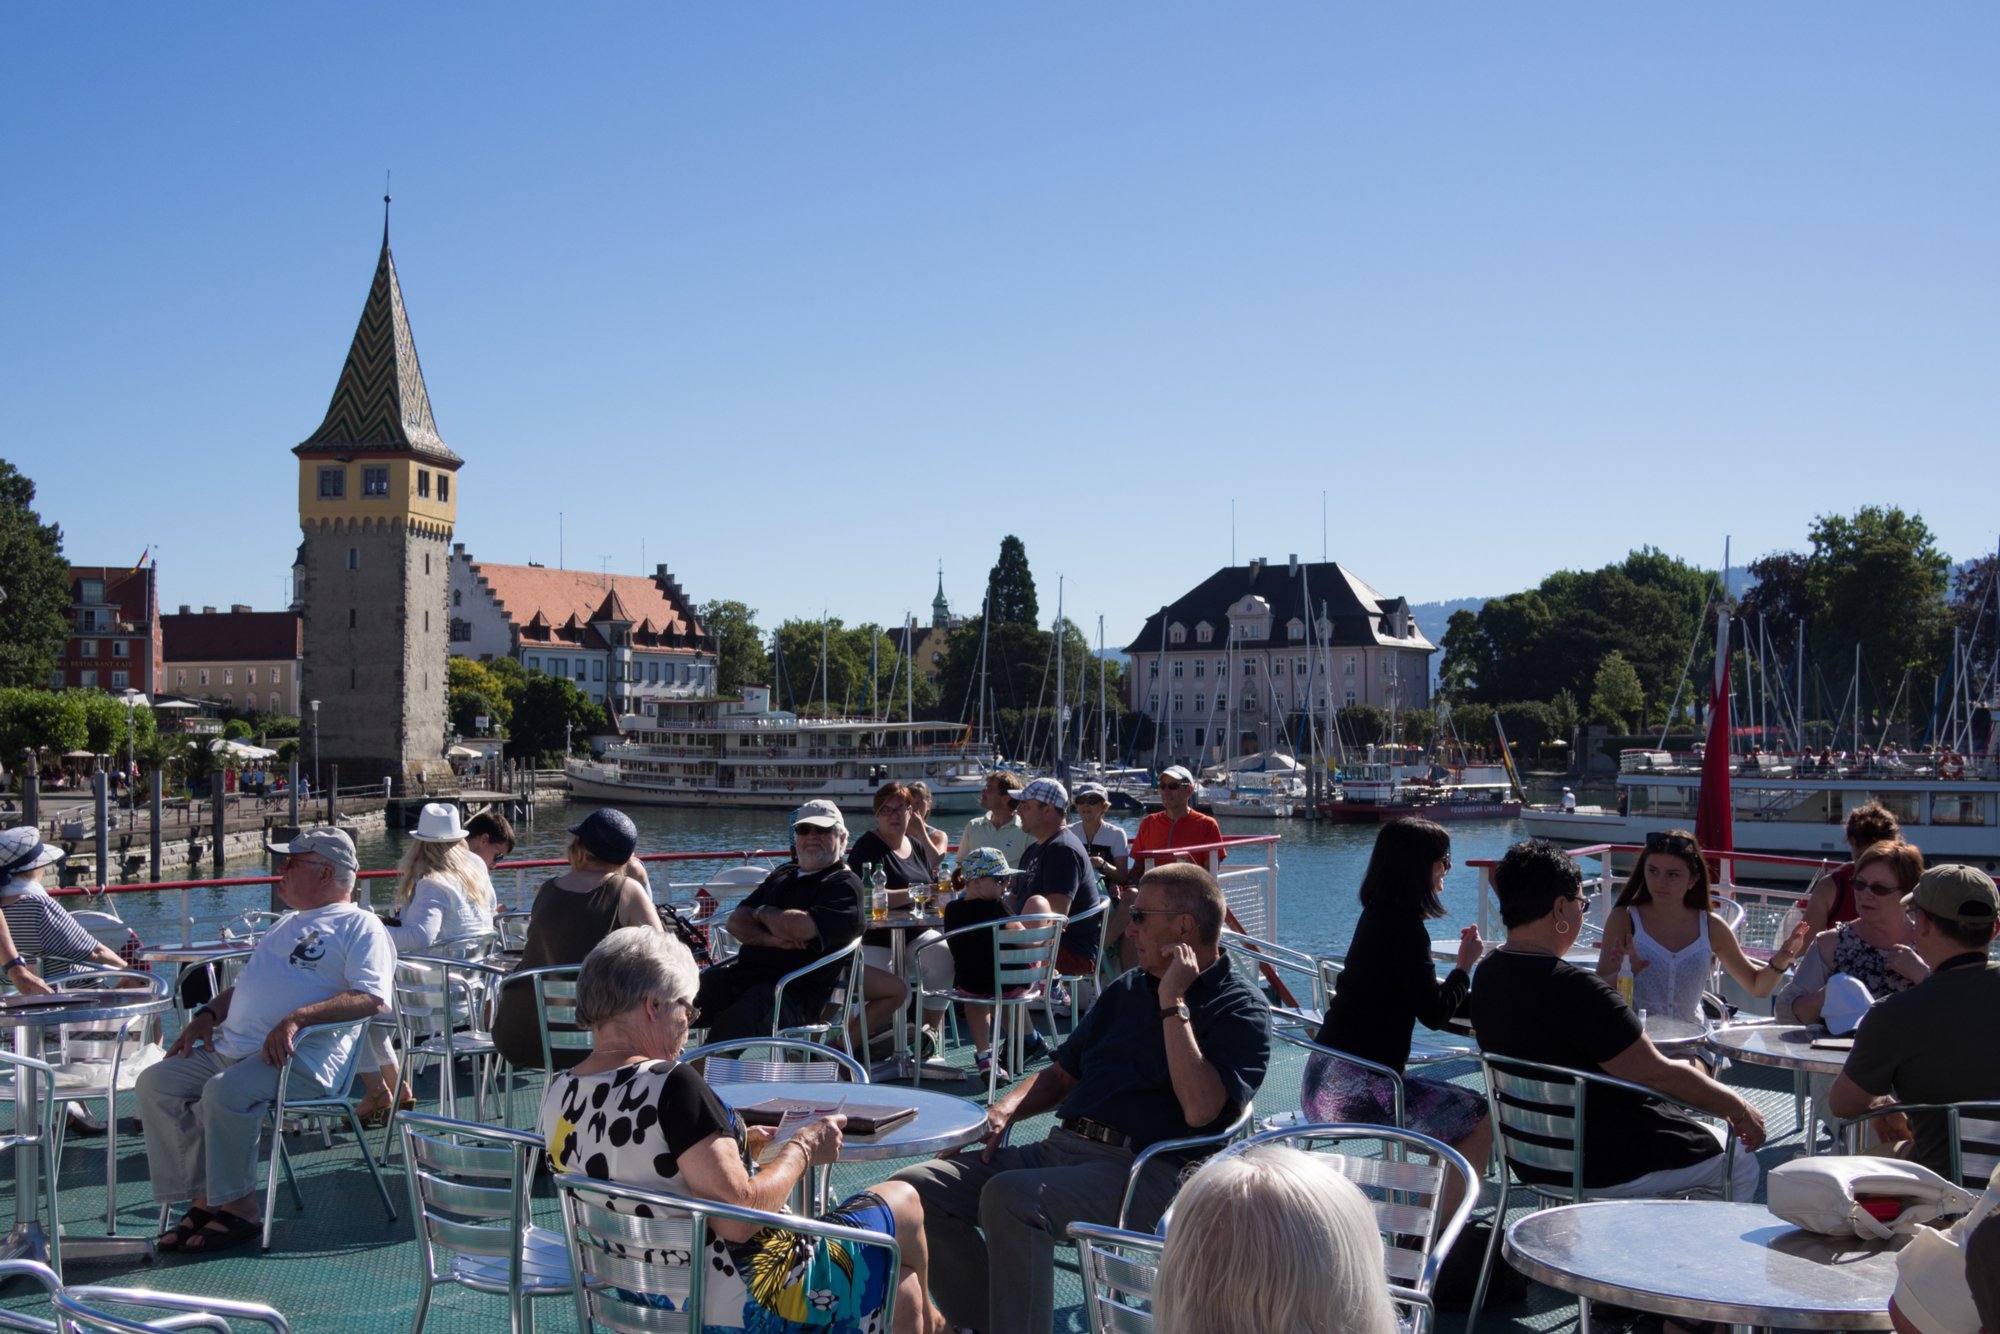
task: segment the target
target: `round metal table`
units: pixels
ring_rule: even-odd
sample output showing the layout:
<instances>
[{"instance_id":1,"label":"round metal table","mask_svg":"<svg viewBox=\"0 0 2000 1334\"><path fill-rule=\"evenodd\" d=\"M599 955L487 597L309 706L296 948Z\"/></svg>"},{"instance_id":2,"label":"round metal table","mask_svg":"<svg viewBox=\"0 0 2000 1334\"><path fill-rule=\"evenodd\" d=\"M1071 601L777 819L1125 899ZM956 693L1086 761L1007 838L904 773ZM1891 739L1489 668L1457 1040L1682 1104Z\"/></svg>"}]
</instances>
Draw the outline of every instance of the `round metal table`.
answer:
<instances>
[{"instance_id":1,"label":"round metal table","mask_svg":"<svg viewBox=\"0 0 2000 1334\"><path fill-rule=\"evenodd\" d=\"M746 1081L711 1086L723 1103L732 1110L775 1098L807 1101L831 1107L843 1098L856 1103L915 1107L918 1115L872 1136L844 1134L839 1162L878 1161L933 1156L980 1141L986 1132L987 1109L966 1099L925 1089L853 1083Z\"/></svg>"},{"instance_id":2,"label":"round metal table","mask_svg":"<svg viewBox=\"0 0 2000 1334\"><path fill-rule=\"evenodd\" d=\"M1709 1034L1705 1024L1664 1015L1648 1014L1645 1018L1645 1032L1655 1046L1665 1051L1705 1043Z\"/></svg>"},{"instance_id":3,"label":"round metal table","mask_svg":"<svg viewBox=\"0 0 2000 1334\"><path fill-rule=\"evenodd\" d=\"M1525 1217L1507 1228L1504 1256L1528 1277L1582 1297L1683 1319L1713 1320L1759 1328L1812 1329L1889 1329L1888 1302L1896 1281L1895 1252L1905 1238L1880 1243L1824 1236L1791 1227L1760 1205L1706 1201L1600 1201L1554 1208Z\"/></svg>"},{"instance_id":4,"label":"round metal table","mask_svg":"<svg viewBox=\"0 0 2000 1334\"><path fill-rule=\"evenodd\" d=\"M1826 1030L1816 1025L1739 1025L1721 1026L1709 1032L1708 1045L1719 1053L1744 1062L1821 1075L1838 1075L1844 1067L1848 1054L1845 1050L1814 1049L1811 1042L1829 1037Z\"/></svg>"},{"instance_id":5,"label":"round metal table","mask_svg":"<svg viewBox=\"0 0 2000 1334\"><path fill-rule=\"evenodd\" d=\"M150 963L171 963L181 965L204 962L224 954L247 951L255 948L256 941L247 940L235 942L211 941L180 945L146 946L139 955L140 960Z\"/></svg>"},{"instance_id":6,"label":"round metal table","mask_svg":"<svg viewBox=\"0 0 2000 1334\"><path fill-rule=\"evenodd\" d=\"M0 1025L14 1027L16 1053L39 1058L44 1030L61 1025L122 1022L163 1012L171 1007L172 999L142 991L128 992L129 999L117 1000L118 991L83 993L89 1000L53 1002L41 997L8 996L0 1005ZM49 1262L49 1227L59 1226L58 1220L43 1221L39 1214L43 1193L40 1143L18 1144L14 1151L16 1208L14 1225L0 1245L0 1259L29 1259ZM151 1237L85 1236L62 1233L62 1250L65 1261L136 1257L151 1260L155 1253ZM16 1132L24 1137L36 1134L40 1101L36 1072L22 1067L14 1093Z\"/></svg>"}]
</instances>

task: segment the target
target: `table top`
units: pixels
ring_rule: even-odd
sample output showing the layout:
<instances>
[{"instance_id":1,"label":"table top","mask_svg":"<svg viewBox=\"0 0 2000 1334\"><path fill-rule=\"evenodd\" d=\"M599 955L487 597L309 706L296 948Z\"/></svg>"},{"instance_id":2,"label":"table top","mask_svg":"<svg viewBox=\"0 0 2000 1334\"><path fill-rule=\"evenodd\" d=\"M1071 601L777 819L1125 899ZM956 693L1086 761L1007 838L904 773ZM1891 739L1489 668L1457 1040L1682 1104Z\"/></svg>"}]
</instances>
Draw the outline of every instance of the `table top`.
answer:
<instances>
[{"instance_id":1,"label":"table top","mask_svg":"<svg viewBox=\"0 0 2000 1334\"><path fill-rule=\"evenodd\" d=\"M1829 1037L1826 1030L1816 1025L1737 1025L1720 1026L1709 1034L1708 1043L1714 1050L1748 1063L1828 1075L1838 1074L1845 1066L1847 1051L1813 1049L1811 1042Z\"/></svg>"},{"instance_id":2,"label":"table top","mask_svg":"<svg viewBox=\"0 0 2000 1334\"><path fill-rule=\"evenodd\" d=\"M1599 958L1599 947L1594 943L1586 942L1570 948L1564 955L1565 960L1579 967L1594 970ZM1430 941L1433 960L1455 963L1458 954L1459 940L1456 936L1448 938L1432 937ZM1488 940L1486 953L1489 954L1500 945L1501 941Z\"/></svg>"},{"instance_id":3,"label":"table top","mask_svg":"<svg viewBox=\"0 0 2000 1334\"><path fill-rule=\"evenodd\" d=\"M173 1005L170 997L153 995L150 991L134 989L82 993L92 997L88 1001L0 1006L0 1027L45 1027L53 1025L121 1020L164 1011Z\"/></svg>"},{"instance_id":4,"label":"table top","mask_svg":"<svg viewBox=\"0 0 2000 1334\"><path fill-rule=\"evenodd\" d=\"M748 1082L712 1085L723 1104L733 1109L775 1098L820 1102L830 1106L844 1097L858 1103L916 1107L918 1115L873 1136L844 1135L840 1162L876 1161L929 1156L970 1145L985 1136L986 1108L966 1099L926 1089L852 1083Z\"/></svg>"},{"instance_id":5,"label":"table top","mask_svg":"<svg viewBox=\"0 0 2000 1334\"><path fill-rule=\"evenodd\" d=\"M1878 1242L1824 1236L1791 1227L1761 1205L1710 1201L1599 1201L1550 1209L1522 1218L1507 1229L1504 1254L1526 1276L1578 1295L1684 1319L1713 1319L1732 1324L1799 1329L1890 1329L1887 1306L1896 1281L1895 1250L1905 1239Z\"/></svg>"},{"instance_id":6,"label":"table top","mask_svg":"<svg viewBox=\"0 0 2000 1334\"><path fill-rule=\"evenodd\" d=\"M249 940L234 941L200 941L185 945L151 945L142 949L139 956L142 961L179 963L202 962L223 954L253 949L257 942Z\"/></svg>"},{"instance_id":7,"label":"table top","mask_svg":"<svg viewBox=\"0 0 2000 1334\"><path fill-rule=\"evenodd\" d=\"M943 929L944 923L941 908L932 908L921 912L913 908L891 909L885 918L876 918L871 914L866 923L866 929Z\"/></svg>"},{"instance_id":8,"label":"table top","mask_svg":"<svg viewBox=\"0 0 2000 1334\"><path fill-rule=\"evenodd\" d=\"M1709 1030L1704 1023L1686 1020L1667 1015L1648 1013L1645 1018L1645 1032L1657 1048L1669 1049L1702 1043L1707 1039Z\"/></svg>"}]
</instances>

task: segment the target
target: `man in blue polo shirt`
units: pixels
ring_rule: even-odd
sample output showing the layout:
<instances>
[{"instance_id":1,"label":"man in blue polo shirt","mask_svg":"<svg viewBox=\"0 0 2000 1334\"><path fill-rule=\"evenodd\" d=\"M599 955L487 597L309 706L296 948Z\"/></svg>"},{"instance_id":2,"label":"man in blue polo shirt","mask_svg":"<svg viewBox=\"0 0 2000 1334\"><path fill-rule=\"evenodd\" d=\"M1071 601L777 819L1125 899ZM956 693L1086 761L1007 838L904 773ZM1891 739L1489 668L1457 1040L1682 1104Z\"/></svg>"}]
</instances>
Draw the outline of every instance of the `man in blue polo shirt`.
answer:
<instances>
[{"instance_id":1,"label":"man in blue polo shirt","mask_svg":"<svg viewBox=\"0 0 2000 1334\"><path fill-rule=\"evenodd\" d=\"M1139 883L1131 921L1139 946L1139 966L1108 986L1046 1068L990 1107L984 1152L950 1156L898 1172L922 1197L934 1271L953 1280L934 1294L951 1322L990 1334L1046 1334L1053 1320L1053 1251L1072 1221L1116 1223L1134 1156L1152 1143L1221 1130L1250 1102L1266 1074L1270 1048L1268 1005L1218 952L1225 900L1213 876L1190 862L1155 867ZM1149 1229L1164 1210L1187 1162L1166 1154L1141 1179L1126 1225ZM1060 1126L1041 1143L1001 1149L1000 1142L1013 1124L1059 1107Z\"/></svg>"}]
</instances>

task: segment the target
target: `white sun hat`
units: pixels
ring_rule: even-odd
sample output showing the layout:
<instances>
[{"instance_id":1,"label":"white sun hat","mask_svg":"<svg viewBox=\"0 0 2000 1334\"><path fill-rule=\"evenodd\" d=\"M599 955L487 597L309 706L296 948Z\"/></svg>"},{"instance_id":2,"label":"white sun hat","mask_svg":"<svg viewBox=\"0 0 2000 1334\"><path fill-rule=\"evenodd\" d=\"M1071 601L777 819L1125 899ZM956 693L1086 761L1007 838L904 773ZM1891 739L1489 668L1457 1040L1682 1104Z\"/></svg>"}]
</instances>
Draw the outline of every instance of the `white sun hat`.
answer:
<instances>
[{"instance_id":1,"label":"white sun hat","mask_svg":"<svg viewBox=\"0 0 2000 1334\"><path fill-rule=\"evenodd\" d=\"M456 806L445 803L428 803L422 807L417 825L411 836L418 841L449 843L463 841L467 836L460 820L460 812Z\"/></svg>"}]
</instances>

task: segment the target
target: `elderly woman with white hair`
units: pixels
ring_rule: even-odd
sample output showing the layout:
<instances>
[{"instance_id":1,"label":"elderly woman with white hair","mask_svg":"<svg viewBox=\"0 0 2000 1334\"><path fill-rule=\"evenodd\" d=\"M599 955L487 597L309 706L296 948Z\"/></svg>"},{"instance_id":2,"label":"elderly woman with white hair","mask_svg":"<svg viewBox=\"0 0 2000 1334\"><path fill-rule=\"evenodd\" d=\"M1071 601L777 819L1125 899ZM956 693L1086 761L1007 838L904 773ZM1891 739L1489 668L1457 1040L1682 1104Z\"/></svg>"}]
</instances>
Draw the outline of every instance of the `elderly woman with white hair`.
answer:
<instances>
[{"instance_id":1,"label":"elderly woman with white hair","mask_svg":"<svg viewBox=\"0 0 2000 1334\"><path fill-rule=\"evenodd\" d=\"M809 1170L838 1160L843 1117L826 1115L804 1123L754 1175L744 1163L758 1159L775 1132L756 1126L739 1138L727 1110L695 1070L678 1059L695 1020L698 974L688 949L672 936L647 928L623 928L610 933L585 959L578 978L577 1017L593 1033L593 1049L582 1063L553 1077L537 1121L557 1170L625 1185L777 1213ZM887 1293L884 1257L776 1228L717 1221L711 1238L702 1326L707 1329L854 1331L876 1329ZM902 1261L894 1329L900 1334L944 1334L943 1318L927 1297L928 1257L921 1204L913 1188L892 1180L851 1196L822 1221L894 1235ZM810 1326L786 1314L809 1313Z\"/></svg>"},{"instance_id":2,"label":"elderly woman with white hair","mask_svg":"<svg viewBox=\"0 0 2000 1334\"><path fill-rule=\"evenodd\" d=\"M1397 1327L1387 1289L1385 1251L1371 1205L1360 1189L1320 1156L1272 1144L1213 1160L1194 1174L1176 1197L1154 1296L1154 1325L1158 1334L1393 1334Z\"/></svg>"}]
</instances>

